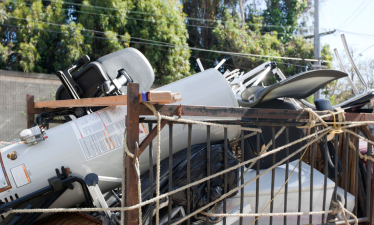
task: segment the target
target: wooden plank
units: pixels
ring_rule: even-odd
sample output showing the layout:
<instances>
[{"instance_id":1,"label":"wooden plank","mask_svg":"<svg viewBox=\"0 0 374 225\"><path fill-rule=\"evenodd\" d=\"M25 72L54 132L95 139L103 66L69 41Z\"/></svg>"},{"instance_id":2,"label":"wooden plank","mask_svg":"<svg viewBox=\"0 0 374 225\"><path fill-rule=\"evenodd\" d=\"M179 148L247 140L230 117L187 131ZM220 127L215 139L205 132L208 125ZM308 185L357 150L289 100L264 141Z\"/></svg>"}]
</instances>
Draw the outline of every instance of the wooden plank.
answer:
<instances>
[{"instance_id":1,"label":"wooden plank","mask_svg":"<svg viewBox=\"0 0 374 225\"><path fill-rule=\"evenodd\" d=\"M71 99L65 100L48 101L40 102L35 102L34 105L35 108L45 108L43 107L50 108L79 107L100 106L108 106L123 105L127 105L127 96L125 95L122 95L118 96L113 96L94 98Z\"/></svg>"},{"instance_id":2,"label":"wooden plank","mask_svg":"<svg viewBox=\"0 0 374 225\"><path fill-rule=\"evenodd\" d=\"M136 153L137 144L139 143L139 116L138 112L139 102L140 101L138 93L139 93L139 84L135 83L130 83L127 87L128 101L127 114L126 119L127 139L127 143L129 151L134 154ZM122 196L122 200L121 207L127 207L135 205L139 203L138 194L138 185L137 179L141 179L137 175L134 165L135 165L135 158L131 158L130 156L126 155L125 159L126 163L124 163L123 167L126 167L126 175L121 178L126 180L126 189L124 185L121 187L125 189L125 196ZM125 211L126 215L125 217L121 212L121 218L126 222L123 224L130 225L138 225L139 223L138 219L139 215L138 209L131 210Z\"/></svg>"},{"instance_id":3,"label":"wooden plank","mask_svg":"<svg viewBox=\"0 0 374 225\"><path fill-rule=\"evenodd\" d=\"M168 104L178 102L182 100L182 98L181 93L172 93L169 91L152 91L147 93L147 97L149 102L151 103L164 104Z\"/></svg>"},{"instance_id":4,"label":"wooden plank","mask_svg":"<svg viewBox=\"0 0 374 225\"><path fill-rule=\"evenodd\" d=\"M27 100L27 106L26 110L27 118L27 128L31 128L33 123L35 119L34 108L34 95L27 95L26 98L27 96L26 102Z\"/></svg>"},{"instance_id":5,"label":"wooden plank","mask_svg":"<svg viewBox=\"0 0 374 225\"><path fill-rule=\"evenodd\" d=\"M49 101L37 102L34 103L34 108L53 108L76 107L80 107L103 106L127 105L127 95L121 95L119 96L111 96L95 98L70 99L64 100ZM181 93L173 93L169 92L148 92L148 97L151 97L150 103L157 104L168 104L178 102L182 100ZM142 94L139 95L140 102L142 98Z\"/></svg>"}]
</instances>

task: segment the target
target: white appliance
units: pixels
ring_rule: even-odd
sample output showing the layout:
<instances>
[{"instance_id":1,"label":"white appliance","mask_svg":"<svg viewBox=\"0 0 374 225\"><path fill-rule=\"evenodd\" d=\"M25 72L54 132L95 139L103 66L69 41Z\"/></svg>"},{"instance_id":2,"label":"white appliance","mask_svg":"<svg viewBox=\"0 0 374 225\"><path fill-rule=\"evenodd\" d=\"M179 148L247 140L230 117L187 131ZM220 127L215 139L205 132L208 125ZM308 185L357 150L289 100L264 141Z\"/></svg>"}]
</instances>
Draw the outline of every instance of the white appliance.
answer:
<instances>
[{"instance_id":1,"label":"white appliance","mask_svg":"<svg viewBox=\"0 0 374 225\"><path fill-rule=\"evenodd\" d=\"M123 140L125 127L126 106L119 106L105 109L58 126L46 131L47 139L34 145L16 144L1 149L1 156L3 169L0 173L0 177L9 177L0 184L0 199L5 202L24 196L49 185L47 179L56 176L55 168L70 168L72 176L83 178L89 173L95 173L100 176L121 177L122 173ZM237 102L227 82L218 70L210 69L191 76L160 88L156 90L168 90L181 93L183 100L177 104L192 105L199 105L229 107L238 107ZM80 185L75 183L75 188L64 193L51 207L71 207L85 199ZM187 147L188 126L174 124L174 142L173 149L174 153ZM206 126L193 125L192 145L206 142ZM168 125L162 130L161 149L161 160L167 157L169 152ZM223 128L211 127L211 141L223 140ZM99 187L103 193L116 187L120 184L116 182L99 181ZM148 148L140 157L140 166L142 174L148 170ZM147 124L139 124L140 141L149 133ZM227 133L229 139L239 136L239 130L231 130ZM11 154L14 150L17 156L14 160L7 158L7 154ZM156 146L152 149L156 152Z\"/></svg>"},{"instance_id":2,"label":"white appliance","mask_svg":"<svg viewBox=\"0 0 374 225\"><path fill-rule=\"evenodd\" d=\"M298 212L298 198L299 194L298 189L299 165L290 177L288 184L287 207L287 212ZM302 162L301 181L302 190L301 197L301 212L309 212L310 198L310 175L311 167L307 164ZM324 174L322 174L313 168L313 211L322 211L323 201L324 179ZM259 178L259 213L261 212L271 199L271 171L270 171ZM256 181L254 181L244 187L244 203L251 204L251 213L255 213L256 201ZM274 191L274 195L278 191L285 181L286 164L275 168ZM284 187L273 201L274 205L274 213L284 213ZM325 210L329 210L334 189L335 183L329 179L327 179L326 201ZM232 198L227 199L227 209L228 211L240 205L240 190L237 195ZM347 209L352 211L354 207L354 198L351 194L347 193ZM244 177L244 182L247 182L256 176L256 170L251 169ZM283 216L273 217L273 225L283 225ZM270 217L260 217L258 220L259 224L264 225L269 224ZM297 224L297 216L287 216L287 224ZM312 224L320 224L322 216L320 215L313 215ZM338 187L338 198L344 205L344 191ZM309 224L309 215L300 217L300 224ZM250 224L254 219L254 217L243 217L243 224ZM290 174L298 161L289 162L289 169L288 174ZM270 213L270 204L264 212L265 213ZM239 221L232 224L239 224ZM260 173L264 171L266 170L260 170Z\"/></svg>"}]
</instances>

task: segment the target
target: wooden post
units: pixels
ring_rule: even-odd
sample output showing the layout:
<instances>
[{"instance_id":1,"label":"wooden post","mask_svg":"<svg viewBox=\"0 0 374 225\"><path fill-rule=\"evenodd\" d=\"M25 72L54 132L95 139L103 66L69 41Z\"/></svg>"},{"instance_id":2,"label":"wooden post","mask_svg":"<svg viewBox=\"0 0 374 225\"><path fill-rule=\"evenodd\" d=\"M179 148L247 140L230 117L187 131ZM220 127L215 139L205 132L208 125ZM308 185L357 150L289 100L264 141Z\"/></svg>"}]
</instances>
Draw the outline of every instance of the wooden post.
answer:
<instances>
[{"instance_id":1,"label":"wooden post","mask_svg":"<svg viewBox=\"0 0 374 225\"><path fill-rule=\"evenodd\" d=\"M135 83L130 83L127 87L127 115L126 119L127 135L127 141L128 147L130 152L135 153L136 146L139 142L139 92L139 84ZM126 169L126 185L125 196L126 194L125 202L126 206L131 206L135 205L139 203L138 198L138 186L137 177L134 165L134 159L126 155L125 163ZM125 222L126 225L138 225L139 221L138 220L139 216L138 209L135 209L130 211L126 211ZM122 216L122 220L124 219Z\"/></svg>"},{"instance_id":2,"label":"wooden post","mask_svg":"<svg viewBox=\"0 0 374 225\"><path fill-rule=\"evenodd\" d=\"M26 111L27 117L27 128L31 128L33 123L34 123L35 118L34 109L34 96L32 95L27 95L26 98L27 96L26 102L27 100L27 107Z\"/></svg>"}]
</instances>

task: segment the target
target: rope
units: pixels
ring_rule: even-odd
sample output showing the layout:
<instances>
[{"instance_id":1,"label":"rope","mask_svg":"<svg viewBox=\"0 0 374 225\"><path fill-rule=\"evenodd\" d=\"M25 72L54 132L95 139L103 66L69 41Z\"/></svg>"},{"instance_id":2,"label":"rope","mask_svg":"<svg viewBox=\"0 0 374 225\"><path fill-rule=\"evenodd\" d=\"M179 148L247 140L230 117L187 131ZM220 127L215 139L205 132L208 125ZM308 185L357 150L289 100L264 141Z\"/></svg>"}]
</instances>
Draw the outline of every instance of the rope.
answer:
<instances>
[{"instance_id":1,"label":"rope","mask_svg":"<svg viewBox=\"0 0 374 225\"><path fill-rule=\"evenodd\" d=\"M267 150L270 146L272 144L272 140L270 140L268 144L265 146L266 147L262 149L259 155L261 156L263 153L267 151ZM279 136L284 130L287 127L283 126L277 133L278 134L276 134L274 139L276 140ZM256 162L257 161L251 163L251 164L246 170L242 176L243 176L253 167Z\"/></svg>"},{"instance_id":2,"label":"rope","mask_svg":"<svg viewBox=\"0 0 374 225\"><path fill-rule=\"evenodd\" d=\"M262 158L272 154L283 149L284 146L281 147L266 153L262 155L246 161L235 166L222 171L211 176L192 183L183 187L177 189L173 191L166 193L154 198L132 206L127 207L105 208L62 208L40 209L12 209L7 212L11 213L33 213L40 212L44 213L51 212L79 212L102 211L126 211L135 209L156 202L156 201L196 185L223 174L231 171L245 165L245 164L256 161ZM279 162L260 174L243 184L223 195L214 202L209 203L198 210L192 213L176 223L172 224L175 225L191 217L210 206L232 194L260 177L274 168L285 162L288 159L292 157L298 153L302 150L321 138L328 133L328 128L317 132L302 139L309 138L310 136L314 136L319 133L322 133L320 137L306 144L296 151L283 159ZM301 141L298 140L296 141L289 144L295 144Z\"/></svg>"},{"instance_id":3,"label":"rope","mask_svg":"<svg viewBox=\"0 0 374 225\"><path fill-rule=\"evenodd\" d=\"M292 157L308 146L320 139L326 134L328 133L327 129L330 129L328 128L327 128L322 131L326 131L322 135L313 141L310 142L300 148L293 153L283 159L269 168L267 170L256 176L242 185L238 186L238 187L233 189L219 198L212 202L207 204L208 205L203 206L199 209L180 220L176 223L171 224L176 225L186 220L190 217L202 212L204 210L210 206L211 206L222 200L227 197L228 197L235 192L252 182L271 170L285 162L288 159Z\"/></svg>"},{"instance_id":4,"label":"rope","mask_svg":"<svg viewBox=\"0 0 374 225\"><path fill-rule=\"evenodd\" d=\"M307 151L308 148L307 147L302 155L299 159L297 163L289 175L287 179L281 187L274 196L271 200L264 208L261 213L263 213L267 207L272 203L270 202L273 202L276 197L288 182L292 175L295 170L301 161L303 157ZM258 217L253 221L252 221L250 225L251 225L260 218ZM301 172L300 170L299 172Z\"/></svg>"},{"instance_id":5,"label":"rope","mask_svg":"<svg viewBox=\"0 0 374 225\"><path fill-rule=\"evenodd\" d=\"M322 136L326 134L329 129L330 128L326 128L317 132L295 141L281 147L279 147L273 150L256 157L243 162L236 165L220 172L218 172L210 176L194 182L170 192L166 193L154 198L135 205L127 207L105 208L106 209L100 208L65 208L43 209L12 209L8 211L11 213L22 213L45 212L68 212L87 211L85 212L94 211L119 211L123 210L126 211L135 209L156 202L156 201L184 190L191 187L207 181L214 178L222 175L231 171L239 168L249 163L254 162L260 159L268 156L284 149L314 136L321 134ZM282 160L278 163L283 163L288 159L292 157L304 148L315 142L313 141L308 143L298 150ZM249 183L244 184L237 189L235 191L245 186L245 185ZM271 169L279 165L276 164L269 168ZM234 192L230 192L231 195ZM256 179L259 177L255 177Z\"/></svg>"},{"instance_id":6,"label":"rope","mask_svg":"<svg viewBox=\"0 0 374 225\"><path fill-rule=\"evenodd\" d=\"M156 225L159 225L159 199L157 199L160 195L159 185L160 175L160 153L161 149L160 145L161 131L161 119L165 119L170 121L186 123L192 124L207 125L226 128L237 129L241 129L242 131L242 126L228 125L224 125L218 124L199 121L190 120L178 118L171 117L162 115L155 109L154 105L146 102L141 102L145 105L151 110L156 117L157 119L157 163L156 170L157 168L156 177ZM251 128L245 128L245 130L257 132L261 132L261 129Z\"/></svg>"},{"instance_id":7,"label":"rope","mask_svg":"<svg viewBox=\"0 0 374 225\"><path fill-rule=\"evenodd\" d=\"M332 206L333 204L334 209L325 211L302 212L297 212L277 213L259 213L239 214L214 214L205 212L201 212L201 214L212 217L219 217L217 216L224 217L257 217L263 216L267 217L274 216L295 216L312 215L316 215L329 213L333 214L342 213L342 215L346 224L349 224L346 217L346 213L348 213L355 220L355 224L358 225L358 219L350 212L346 209L344 208L343 204L339 201L336 202L332 201ZM254 220L252 223L255 222Z\"/></svg>"},{"instance_id":8,"label":"rope","mask_svg":"<svg viewBox=\"0 0 374 225\"><path fill-rule=\"evenodd\" d=\"M261 129L249 128L233 125L225 125L199 121L177 118L162 115L156 110L152 104L143 102L154 114L157 118L157 142L158 140L157 150L156 197L143 202L141 199L140 179L138 179L138 185L139 203L129 207L124 207L124 201L122 201L122 207L114 208L72 208L68 209L64 208L46 209L11 209L8 213L24 213L47 212L107 211L121 211L122 220L120 224L124 224L124 212L128 210L133 210L138 208L139 212L139 221L142 225L141 207L152 203L156 202L156 224L159 225L159 200L166 197L189 188L226 173L244 166L249 163L251 164L242 176L246 174L256 161L310 138L314 138L297 150L252 179L230 191L214 201L209 203L175 223L173 225L178 224L199 213L206 215L210 215L226 217L231 216L245 217L250 216L272 216L281 215L285 216L290 215L310 215L328 213L337 213L342 212L343 216L346 222L345 212L352 216L357 225L358 221L354 214L345 209L340 202L334 204L334 210L319 212L297 213L243 214L207 214L204 210L232 194L270 171L305 149L303 156L309 146L319 140L324 136L329 133L335 134L345 132L350 133L374 145L374 142L362 137L347 129L353 127L374 123L372 121L352 122L345 122L344 113L343 109L336 109L337 112L329 112L334 118L334 123L326 122L322 119L330 115L320 116L311 109L305 109L309 114L309 119L306 125L298 127L301 128L311 128L323 125L325 128L321 130L283 146L273 149L272 151L266 152L272 143L272 140L262 149L259 156L241 163L217 173L179 188L173 191L160 195L159 183L160 177L160 159L161 119L177 122L212 126L234 129L246 130L256 132L243 137L247 138L261 132ZM124 159L127 154L135 160L136 173L140 178L139 161L135 155L129 151L127 144L127 132L125 132ZM122 188L122 199L125 195L125 179L124 166L122 177L123 177ZM277 193L274 198L288 181L291 175L301 160L302 156L286 182ZM275 137L276 140L286 127L282 127ZM362 156L360 152L360 157L363 157L374 162L373 159L366 156ZM338 115L338 122L336 122L335 115ZM341 127L340 125L346 125Z\"/></svg>"},{"instance_id":9,"label":"rope","mask_svg":"<svg viewBox=\"0 0 374 225\"><path fill-rule=\"evenodd\" d=\"M246 139L253 136L257 134L256 132L249 134L244 136L243 139ZM236 143L237 142L241 140L241 137L237 137L239 138L236 138L231 141L230 140L230 144Z\"/></svg>"},{"instance_id":10,"label":"rope","mask_svg":"<svg viewBox=\"0 0 374 225\"><path fill-rule=\"evenodd\" d=\"M362 137L363 136L358 135L355 133L347 129L343 129L345 130L343 131L354 135L361 139L366 141L371 144L374 144L374 142L371 141L367 139ZM359 150L358 154L359 152L359 157L362 159L367 160L365 161L369 160L374 163L374 159L373 158L368 156L369 155L363 155ZM358 151L357 150L353 143L349 140L349 145L354 151Z\"/></svg>"}]
</instances>

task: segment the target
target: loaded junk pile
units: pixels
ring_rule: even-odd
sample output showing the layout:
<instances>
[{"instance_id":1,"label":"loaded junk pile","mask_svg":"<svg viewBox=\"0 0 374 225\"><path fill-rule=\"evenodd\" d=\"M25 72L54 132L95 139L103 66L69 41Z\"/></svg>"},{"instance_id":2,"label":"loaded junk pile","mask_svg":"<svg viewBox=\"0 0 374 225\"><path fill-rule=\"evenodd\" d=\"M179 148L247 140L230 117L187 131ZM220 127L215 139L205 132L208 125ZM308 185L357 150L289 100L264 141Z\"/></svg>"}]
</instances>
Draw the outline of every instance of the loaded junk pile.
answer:
<instances>
[{"instance_id":1,"label":"loaded junk pile","mask_svg":"<svg viewBox=\"0 0 374 225\"><path fill-rule=\"evenodd\" d=\"M286 78L273 62L267 62L246 73L235 70L222 73L216 68L208 69L201 72L154 90L150 90L155 78L152 67L142 53L133 48L127 48L102 57L91 63L88 56L84 56L65 70L56 72L63 85L57 90L53 109L46 103L36 117L33 125L20 133L19 139L1 145L0 200L1 224L41 224L57 212L81 212L84 217L101 224L125 224L130 210L138 212L134 224L298 224L355 221L361 208L370 213L370 204L362 196L370 197L371 174L357 157L356 170L355 187L351 192L337 185L339 179L347 180L348 156L342 162L343 143L353 149L356 142L346 141L345 121L341 117L345 112L356 113L368 112L361 108L374 99L374 91L368 89L338 105L332 106L329 100L319 99L313 104L303 100L332 81L344 78L357 90L341 64L341 70L321 70L309 71ZM128 129L131 109L139 115L139 137L134 148L128 148ZM134 108L130 106L131 98L122 103L135 83L137 88ZM112 210L121 206L132 207L123 202L133 198L142 204L135 208ZM50 129L45 129L55 117L63 118L64 123ZM262 82L268 76L275 76L278 83L265 87ZM124 156L131 156L133 164L123 169ZM124 174L129 174L129 168L136 170L136 176L123 181ZM134 196L125 195L125 188L137 187ZM305 160L304 154L307 150L313 154L312 161ZM324 167L319 171L313 166L318 159ZM137 112L142 107L150 113L144 114ZM317 159L313 156L319 151L321 156ZM371 160L367 160L367 168L371 168ZM322 119L329 117L332 122L326 122ZM360 217L369 218L364 212Z\"/></svg>"}]
</instances>

